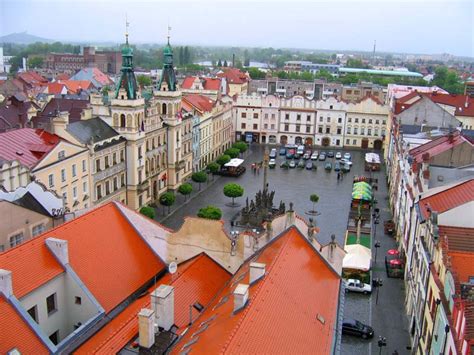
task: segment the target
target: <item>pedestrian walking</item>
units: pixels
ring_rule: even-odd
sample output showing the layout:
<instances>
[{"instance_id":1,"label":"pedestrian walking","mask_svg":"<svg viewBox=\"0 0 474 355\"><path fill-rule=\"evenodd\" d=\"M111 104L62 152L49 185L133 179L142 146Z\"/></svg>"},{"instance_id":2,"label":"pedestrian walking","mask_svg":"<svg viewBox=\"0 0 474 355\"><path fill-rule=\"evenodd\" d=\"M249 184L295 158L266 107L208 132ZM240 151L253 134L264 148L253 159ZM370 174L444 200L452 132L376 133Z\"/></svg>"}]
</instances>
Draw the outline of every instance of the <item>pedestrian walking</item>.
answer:
<instances>
[{"instance_id":1,"label":"pedestrian walking","mask_svg":"<svg viewBox=\"0 0 474 355\"><path fill-rule=\"evenodd\" d=\"M339 182L340 178L340 174L338 171L337 175L337 179Z\"/></svg>"}]
</instances>

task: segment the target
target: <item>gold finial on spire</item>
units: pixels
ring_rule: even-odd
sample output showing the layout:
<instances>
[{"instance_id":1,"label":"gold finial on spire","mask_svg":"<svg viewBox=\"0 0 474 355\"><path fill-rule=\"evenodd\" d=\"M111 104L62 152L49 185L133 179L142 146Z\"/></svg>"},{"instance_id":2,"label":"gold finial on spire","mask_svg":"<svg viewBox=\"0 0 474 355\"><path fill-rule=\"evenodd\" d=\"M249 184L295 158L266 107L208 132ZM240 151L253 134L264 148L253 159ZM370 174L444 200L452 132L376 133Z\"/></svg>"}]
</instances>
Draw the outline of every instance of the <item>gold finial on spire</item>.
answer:
<instances>
[{"instance_id":1,"label":"gold finial on spire","mask_svg":"<svg viewBox=\"0 0 474 355\"><path fill-rule=\"evenodd\" d=\"M126 43L128 46L128 30L129 24L127 14L126 15L126 32L125 30Z\"/></svg>"}]
</instances>

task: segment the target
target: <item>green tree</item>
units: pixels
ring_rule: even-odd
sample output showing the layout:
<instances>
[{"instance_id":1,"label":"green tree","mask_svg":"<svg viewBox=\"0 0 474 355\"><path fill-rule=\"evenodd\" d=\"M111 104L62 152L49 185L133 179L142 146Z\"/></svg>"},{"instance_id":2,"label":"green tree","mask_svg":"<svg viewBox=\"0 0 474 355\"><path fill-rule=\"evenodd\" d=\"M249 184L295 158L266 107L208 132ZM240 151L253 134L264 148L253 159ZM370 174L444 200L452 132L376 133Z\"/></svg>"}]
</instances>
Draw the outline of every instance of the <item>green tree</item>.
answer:
<instances>
[{"instance_id":1,"label":"green tree","mask_svg":"<svg viewBox=\"0 0 474 355\"><path fill-rule=\"evenodd\" d=\"M264 79L266 76L265 72L262 71L257 68L251 67L252 68L248 68L248 72L251 78L254 79Z\"/></svg>"},{"instance_id":2,"label":"green tree","mask_svg":"<svg viewBox=\"0 0 474 355\"><path fill-rule=\"evenodd\" d=\"M185 183L181 185L180 185L177 191L185 197L185 202L187 199L187 195L189 195L192 193L193 189L192 185L189 183Z\"/></svg>"},{"instance_id":3,"label":"green tree","mask_svg":"<svg viewBox=\"0 0 474 355\"><path fill-rule=\"evenodd\" d=\"M224 67L228 67L228 64L226 60L225 60L223 65Z\"/></svg>"},{"instance_id":4,"label":"green tree","mask_svg":"<svg viewBox=\"0 0 474 355\"><path fill-rule=\"evenodd\" d=\"M240 142L235 142L232 146L232 147L237 149L241 152L239 153L245 153L243 152L247 151L248 147L247 143L246 143L242 141L238 141Z\"/></svg>"},{"instance_id":5,"label":"green tree","mask_svg":"<svg viewBox=\"0 0 474 355\"><path fill-rule=\"evenodd\" d=\"M168 214L170 213L170 209L173 204L174 204L176 199L175 195L171 192L166 192L160 196L159 201L162 206L164 206L168 207Z\"/></svg>"},{"instance_id":6,"label":"green tree","mask_svg":"<svg viewBox=\"0 0 474 355\"><path fill-rule=\"evenodd\" d=\"M230 156L231 159L236 158L239 156L240 152L240 150L236 148L229 148L223 153L226 155Z\"/></svg>"},{"instance_id":7,"label":"green tree","mask_svg":"<svg viewBox=\"0 0 474 355\"><path fill-rule=\"evenodd\" d=\"M218 164L222 166L228 163L231 159L232 158L228 155L224 154L225 155L220 156L216 161Z\"/></svg>"},{"instance_id":8,"label":"green tree","mask_svg":"<svg viewBox=\"0 0 474 355\"><path fill-rule=\"evenodd\" d=\"M42 67L44 62L44 58L39 56L35 56L28 59L28 66L31 68L40 68Z\"/></svg>"},{"instance_id":9,"label":"green tree","mask_svg":"<svg viewBox=\"0 0 474 355\"><path fill-rule=\"evenodd\" d=\"M222 212L219 208L210 205L206 207L200 208L197 214L198 217L207 219L220 220L222 216Z\"/></svg>"},{"instance_id":10,"label":"green tree","mask_svg":"<svg viewBox=\"0 0 474 355\"><path fill-rule=\"evenodd\" d=\"M186 65L191 63L192 62L191 58L191 54L189 49L187 45L184 49L183 60L184 58L184 64L186 64Z\"/></svg>"},{"instance_id":11,"label":"green tree","mask_svg":"<svg viewBox=\"0 0 474 355\"><path fill-rule=\"evenodd\" d=\"M250 62L249 53L247 49L245 49L244 52L244 61L243 65L246 67L249 67L250 66Z\"/></svg>"},{"instance_id":12,"label":"green tree","mask_svg":"<svg viewBox=\"0 0 474 355\"><path fill-rule=\"evenodd\" d=\"M218 67L222 67L222 63L221 59L219 59L217 65Z\"/></svg>"},{"instance_id":13,"label":"green tree","mask_svg":"<svg viewBox=\"0 0 474 355\"><path fill-rule=\"evenodd\" d=\"M244 192L244 191L243 187L238 184L234 183L229 183L224 186L223 191L224 195L227 197L232 198L232 204L234 207L235 203L234 200L235 198L243 196Z\"/></svg>"},{"instance_id":14,"label":"green tree","mask_svg":"<svg viewBox=\"0 0 474 355\"><path fill-rule=\"evenodd\" d=\"M209 173L214 175L215 174L219 171L220 167L220 165L215 162L208 163L207 170ZM214 177L211 178L214 179Z\"/></svg>"},{"instance_id":15,"label":"green tree","mask_svg":"<svg viewBox=\"0 0 474 355\"><path fill-rule=\"evenodd\" d=\"M16 73L21 68L22 64L22 56L15 56L11 58L9 62L11 66L10 68L10 72L12 73Z\"/></svg>"},{"instance_id":16,"label":"green tree","mask_svg":"<svg viewBox=\"0 0 474 355\"><path fill-rule=\"evenodd\" d=\"M463 93L463 86L458 76L455 71L451 70L444 66L440 66L435 69L435 74L434 78L431 83L433 85L439 86L447 91L452 94L459 94Z\"/></svg>"},{"instance_id":17,"label":"green tree","mask_svg":"<svg viewBox=\"0 0 474 355\"><path fill-rule=\"evenodd\" d=\"M196 172L191 175L191 179L195 182L199 184L199 192L201 189L201 183L203 183L207 181L207 175L205 172L201 171L200 172Z\"/></svg>"},{"instance_id":18,"label":"green tree","mask_svg":"<svg viewBox=\"0 0 474 355\"><path fill-rule=\"evenodd\" d=\"M362 60L358 59L355 59L351 58L347 60L346 67L353 68L368 68L368 66L363 63Z\"/></svg>"},{"instance_id":19,"label":"green tree","mask_svg":"<svg viewBox=\"0 0 474 355\"><path fill-rule=\"evenodd\" d=\"M155 211L152 207L146 206L144 206L138 211L142 214L146 216L151 219L154 219L155 217Z\"/></svg>"},{"instance_id":20,"label":"green tree","mask_svg":"<svg viewBox=\"0 0 474 355\"><path fill-rule=\"evenodd\" d=\"M319 196L316 194L311 194L310 196L310 200L313 204L313 208L311 212L316 212L315 209L315 205L319 200Z\"/></svg>"},{"instance_id":21,"label":"green tree","mask_svg":"<svg viewBox=\"0 0 474 355\"><path fill-rule=\"evenodd\" d=\"M147 86L151 86L152 85L152 81L150 77L145 75L138 75L137 77L137 81L140 87L143 88Z\"/></svg>"}]
</instances>

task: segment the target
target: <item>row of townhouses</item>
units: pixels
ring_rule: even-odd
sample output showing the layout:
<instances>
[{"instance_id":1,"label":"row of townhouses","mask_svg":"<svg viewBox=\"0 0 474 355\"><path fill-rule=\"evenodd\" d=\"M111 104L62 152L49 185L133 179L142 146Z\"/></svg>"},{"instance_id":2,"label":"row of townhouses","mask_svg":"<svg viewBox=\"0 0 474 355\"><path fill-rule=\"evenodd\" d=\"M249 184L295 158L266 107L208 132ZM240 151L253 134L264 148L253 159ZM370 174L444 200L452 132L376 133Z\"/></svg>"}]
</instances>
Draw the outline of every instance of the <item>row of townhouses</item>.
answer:
<instances>
[{"instance_id":1,"label":"row of townhouses","mask_svg":"<svg viewBox=\"0 0 474 355\"><path fill-rule=\"evenodd\" d=\"M390 203L396 228L395 233L399 246L399 250L405 262L404 280L406 292L405 304L413 352L417 354L470 354L474 345L474 281L473 276L474 250L474 144L470 130L460 130L453 127L472 127L474 116L473 100L463 96L424 94L414 92L395 101L390 113L389 133L387 140L386 156Z\"/></svg>"},{"instance_id":2,"label":"row of townhouses","mask_svg":"<svg viewBox=\"0 0 474 355\"><path fill-rule=\"evenodd\" d=\"M114 200L125 204L135 210L156 201L163 192L176 189L195 171L201 170L230 147L234 137L232 130L232 100L228 97L211 98L200 94L186 92L184 97L179 87L174 70L172 49L169 44L165 47L163 74L157 86L148 91L138 88L133 67L133 50L127 41L122 50L122 63L121 76L115 91L107 95L91 94L89 103L82 100L67 100L69 106L62 111L58 99L51 100L57 107L46 105L43 111L25 122L22 128L12 129L0 134L0 187L9 192L25 186L34 180L64 199L65 209L74 212Z\"/></svg>"},{"instance_id":3,"label":"row of townhouses","mask_svg":"<svg viewBox=\"0 0 474 355\"><path fill-rule=\"evenodd\" d=\"M275 144L295 144L316 145L326 147L353 147L381 149L383 145L388 117L388 106L372 96L368 96L354 103L344 101L333 96L320 100L309 99L304 96L296 95L288 98L271 95L255 95L242 95L238 97L234 105L235 129L236 139L241 139L252 142Z\"/></svg>"}]
</instances>

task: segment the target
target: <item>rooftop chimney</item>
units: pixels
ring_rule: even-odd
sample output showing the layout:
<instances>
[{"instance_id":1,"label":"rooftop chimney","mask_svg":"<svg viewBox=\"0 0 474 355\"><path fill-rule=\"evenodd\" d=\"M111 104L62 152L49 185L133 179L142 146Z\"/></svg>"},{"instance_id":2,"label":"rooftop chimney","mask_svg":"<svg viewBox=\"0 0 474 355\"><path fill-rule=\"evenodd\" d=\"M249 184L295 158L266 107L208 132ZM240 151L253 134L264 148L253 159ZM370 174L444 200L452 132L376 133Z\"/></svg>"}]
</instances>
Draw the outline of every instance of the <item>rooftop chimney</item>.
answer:
<instances>
[{"instance_id":1,"label":"rooftop chimney","mask_svg":"<svg viewBox=\"0 0 474 355\"><path fill-rule=\"evenodd\" d=\"M50 237L46 239L46 245L63 266L64 265L69 264L68 245L68 241Z\"/></svg>"},{"instance_id":2,"label":"rooftop chimney","mask_svg":"<svg viewBox=\"0 0 474 355\"><path fill-rule=\"evenodd\" d=\"M151 293L151 300L152 308L155 313L155 320L158 327L162 328L167 331L173 326L174 322L174 287L167 285L161 285Z\"/></svg>"},{"instance_id":3,"label":"rooftop chimney","mask_svg":"<svg viewBox=\"0 0 474 355\"><path fill-rule=\"evenodd\" d=\"M265 264L263 263L259 263L254 262L250 263L250 279L249 283L252 284L261 278L265 275Z\"/></svg>"},{"instance_id":4,"label":"rooftop chimney","mask_svg":"<svg viewBox=\"0 0 474 355\"><path fill-rule=\"evenodd\" d=\"M0 269L0 294L3 294L7 299L11 296L13 295L12 282L12 272L8 270Z\"/></svg>"},{"instance_id":5,"label":"rooftop chimney","mask_svg":"<svg viewBox=\"0 0 474 355\"><path fill-rule=\"evenodd\" d=\"M249 295L249 285L243 284L238 284L234 291L234 312L236 312L243 308L247 303Z\"/></svg>"},{"instance_id":6,"label":"rooftop chimney","mask_svg":"<svg viewBox=\"0 0 474 355\"><path fill-rule=\"evenodd\" d=\"M154 343L155 338L154 325L155 313L153 310L144 308L140 311L138 315L139 329L139 346L146 348L150 348Z\"/></svg>"}]
</instances>

